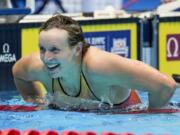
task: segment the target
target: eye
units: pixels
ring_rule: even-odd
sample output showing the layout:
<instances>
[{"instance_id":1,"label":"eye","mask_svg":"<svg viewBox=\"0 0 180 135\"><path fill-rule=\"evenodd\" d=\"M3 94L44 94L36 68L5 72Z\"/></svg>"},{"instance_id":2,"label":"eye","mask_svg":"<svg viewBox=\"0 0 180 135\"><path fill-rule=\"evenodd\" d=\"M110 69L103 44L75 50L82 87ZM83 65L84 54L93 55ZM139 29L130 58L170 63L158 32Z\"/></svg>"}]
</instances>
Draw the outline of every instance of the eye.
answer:
<instances>
[{"instance_id":1,"label":"eye","mask_svg":"<svg viewBox=\"0 0 180 135\"><path fill-rule=\"evenodd\" d=\"M57 53L61 50L59 48L53 47L49 50L54 53Z\"/></svg>"},{"instance_id":2,"label":"eye","mask_svg":"<svg viewBox=\"0 0 180 135\"><path fill-rule=\"evenodd\" d=\"M39 48L41 53L44 53L46 51L44 47L40 46Z\"/></svg>"}]
</instances>

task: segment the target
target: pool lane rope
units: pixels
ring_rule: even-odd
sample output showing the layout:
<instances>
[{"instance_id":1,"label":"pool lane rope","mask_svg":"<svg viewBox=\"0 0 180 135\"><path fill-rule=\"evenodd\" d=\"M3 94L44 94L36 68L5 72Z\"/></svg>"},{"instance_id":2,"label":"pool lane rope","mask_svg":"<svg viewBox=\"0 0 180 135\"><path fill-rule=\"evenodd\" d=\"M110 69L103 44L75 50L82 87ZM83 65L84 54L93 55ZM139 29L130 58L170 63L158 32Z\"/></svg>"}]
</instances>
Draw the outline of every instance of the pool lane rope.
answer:
<instances>
[{"instance_id":1,"label":"pool lane rope","mask_svg":"<svg viewBox=\"0 0 180 135\"><path fill-rule=\"evenodd\" d=\"M72 130L67 130L59 132L55 130L48 130L40 131L33 129L29 129L22 131L21 131L17 129L3 129L5 130L0 130L0 135L98 135L96 132L92 131L82 131L80 132ZM101 132L99 135L136 135L136 134L128 132L121 133L109 132ZM151 133L143 133L145 134L141 134L144 135L155 135ZM163 135L172 135L170 134L164 133L166 134L160 134Z\"/></svg>"},{"instance_id":2,"label":"pool lane rope","mask_svg":"<svg viewBox=\"0 0 180 135\"><path fill-rule=\"evenodd\" d=\"M113 111L113 108L111 113L111 110L105 110L105 112L100 112L97 110L77 110L78 113L79 112L93 112L103 114L107 113L118 114L134 114L149 113L180 113L180 109L161 109L145 110L139 110L123 111L119 110ZM20 112L26 112L37 111L41 109L37 106L33 106L19 105L0 105L0 111L5 111ZM72 110L75 111L76 111L76 110Z\"/></svg>"},{"instance_id":3,"label":"pool lane rope","mask_svg":"<svg viewBox=\"0 0 180 135\"><path fill-rule=\"evenodd\" d=\"M0 111L9 111L20 112L24 112L37 111L37 109L38 111L37 106L32 106L18 105L0 105Z\"/></svg>"}]
</instances>

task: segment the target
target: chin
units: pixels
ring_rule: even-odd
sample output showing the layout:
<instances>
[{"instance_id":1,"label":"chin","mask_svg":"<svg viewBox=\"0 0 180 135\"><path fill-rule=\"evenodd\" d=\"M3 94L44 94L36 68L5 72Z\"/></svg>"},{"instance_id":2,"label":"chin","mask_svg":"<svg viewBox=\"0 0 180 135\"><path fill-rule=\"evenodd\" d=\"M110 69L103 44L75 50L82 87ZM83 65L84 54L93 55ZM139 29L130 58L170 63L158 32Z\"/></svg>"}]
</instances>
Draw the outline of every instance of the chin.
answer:
<instances>
[{"instance_id":1,"label":"chin","mask_svg":"<svg viewBox=\"0 0 180 135\"><path fill-rule=\"evenodd\" d=\"M49 73L50 77L53 78L57 78L61 76L57 73Z\"/></svg>"}]
</instances>

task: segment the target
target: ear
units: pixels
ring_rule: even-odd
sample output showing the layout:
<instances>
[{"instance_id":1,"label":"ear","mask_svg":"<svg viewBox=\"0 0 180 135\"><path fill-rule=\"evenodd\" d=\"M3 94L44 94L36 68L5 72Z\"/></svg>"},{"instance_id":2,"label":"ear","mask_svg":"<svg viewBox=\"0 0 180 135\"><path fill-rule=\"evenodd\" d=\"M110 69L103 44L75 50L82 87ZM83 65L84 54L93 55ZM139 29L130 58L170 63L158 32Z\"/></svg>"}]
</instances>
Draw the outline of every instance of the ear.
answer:
<instances>
[{"instance_id":1,"label":"ear","mask_svg":"<svg viewBox=\"0 0 180 135\"><path fill-rule=\"evenodd\" d=\"M81 54L83 46L83 44L84 43L80 42L75 46L75 55L77 56Z\"/></svg>"}]
</instances>

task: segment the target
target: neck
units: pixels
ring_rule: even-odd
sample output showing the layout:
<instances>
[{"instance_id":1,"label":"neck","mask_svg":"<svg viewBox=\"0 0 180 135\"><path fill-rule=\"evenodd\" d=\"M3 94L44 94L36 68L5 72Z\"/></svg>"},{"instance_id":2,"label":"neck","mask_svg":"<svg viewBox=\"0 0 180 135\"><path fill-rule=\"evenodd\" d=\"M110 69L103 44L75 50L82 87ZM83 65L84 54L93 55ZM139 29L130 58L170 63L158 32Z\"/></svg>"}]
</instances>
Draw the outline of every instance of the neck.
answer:
<instances>
[{"instance_id":1,"label":"neck","mask_svg":"<svg viewBox=\"0 0 180 135\"><path fill-rule=\"evenodd\" d=\"M67 71L61 79L61 81L64 85L64 87L71 87L68 89L72 89L79 90L80 88L80 78L82 67L82 60L83 59L79 58L73 63L70 64L72 65L69 65L67 70L65 71Z\"/></svg>"}]
</instances>

